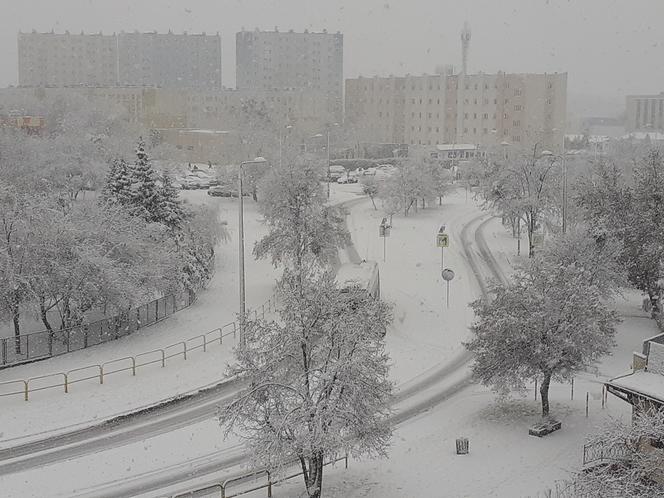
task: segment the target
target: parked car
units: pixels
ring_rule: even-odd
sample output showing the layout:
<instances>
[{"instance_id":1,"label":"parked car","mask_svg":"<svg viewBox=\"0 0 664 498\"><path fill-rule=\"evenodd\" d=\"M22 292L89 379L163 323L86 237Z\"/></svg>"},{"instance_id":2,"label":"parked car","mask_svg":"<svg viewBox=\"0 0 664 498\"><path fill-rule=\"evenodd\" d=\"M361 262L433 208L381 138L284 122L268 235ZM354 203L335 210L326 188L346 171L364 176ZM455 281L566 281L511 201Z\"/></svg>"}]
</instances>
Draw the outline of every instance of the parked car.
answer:
<instances>
[{"instance_id":1,"label":"parked car","mask_svg":"<svg viewBox=\"0 0 664 498\"><path fill-rule=\"evenodd\" d=\"M231 185L215 185L217 186L212 186L208 189L207 194L211 196L228 197L238 197L238 191L236 187Z\"/></svg>"},{"instance_id":2,"label":"parked car","mask_svg":"<svg viewBox=\"0 0 664 498\"><path fill-rule=\"evenodd\" d=\"M331 165L329 168L329 180L331 181L335 181L346 174L346 170L343 166L337 165Z\"/></svg>"},{"instance_id":3,"label":"parked car","mask_svg":"<svg viewBox=\"0 0 664 498\"><path fill-rule=\"evenodd\" d=\"M209 188L211 184L208 176L203 177L198 175L191 174L186 176L185 180L194 186L190 188L196 188L200 189Z\"/></svg>"},{"instance_id":4,"label":"parked car","mask_svg":"<svg viewBox=\"0 0 664 498\"><path fill-rule=\"evenodd\" d=\"M358 179L357 178L352 176L345 175L337 179L337 183L340 184L353 184L358 183Z\"/></svg>"},{"instance_id":5,"label":"parked car","mask_svg":"<svg viewBox=\"0 0 664 498\"><path fill-rule=\"evenodd\" d=\"M198 189L202 188L202 182L199 178L190 176L187 176L181 181L182 189L189 190L194 189Z\"/></svg>"}]
</instances>

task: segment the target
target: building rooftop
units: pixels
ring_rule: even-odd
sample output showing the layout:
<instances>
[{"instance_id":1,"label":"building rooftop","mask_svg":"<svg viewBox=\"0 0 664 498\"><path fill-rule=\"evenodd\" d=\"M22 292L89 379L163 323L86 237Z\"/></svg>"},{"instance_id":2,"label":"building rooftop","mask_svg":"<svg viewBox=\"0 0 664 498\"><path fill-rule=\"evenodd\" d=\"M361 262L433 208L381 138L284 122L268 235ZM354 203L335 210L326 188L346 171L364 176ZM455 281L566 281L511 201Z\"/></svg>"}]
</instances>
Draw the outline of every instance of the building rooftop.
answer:
<instances>
[{"instance_id":1,"label":"building rooftop","mask_svg":"<svg viewBox=\"0 0 664 498\"><path fill-rule=\"evenodd\" d=\"M623 392L649 398L661 404L664 404L664 375L654 372L639 370L638 371L620 376L610 380L607 384L616 389Z\"/></svg>"}]
</instances>

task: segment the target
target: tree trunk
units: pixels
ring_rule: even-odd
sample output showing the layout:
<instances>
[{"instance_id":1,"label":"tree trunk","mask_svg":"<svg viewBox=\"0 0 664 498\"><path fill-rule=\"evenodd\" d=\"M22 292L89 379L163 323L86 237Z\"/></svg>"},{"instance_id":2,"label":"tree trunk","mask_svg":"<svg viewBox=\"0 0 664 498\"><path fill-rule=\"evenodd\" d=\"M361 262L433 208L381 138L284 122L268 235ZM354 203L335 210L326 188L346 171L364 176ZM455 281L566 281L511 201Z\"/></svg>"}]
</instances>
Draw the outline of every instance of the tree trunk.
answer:
<instances>
[{"instance_id":1,"label":"tree trunk","mask_svg":"<svg viewBox=\"0 0 664 498\"><path fill-rule=\"evenodd\" d=\"M549 405L549 397L548 399L551 376L551 372L545 374L542 383L540 387L540 391L542 408L542 417L545 418L549 417L550 406Z\"/></svg>"},{"instance_id":2,"label":"tree trunk","mask_svg":"<svg viewBox=\"0 0 664 498\"><path fill-rule=\"evenodd\" d=\"M10 305L10 310L11 312L14 331L15 341L15 354L21 354L20 320L19 296L17 291L15 291L12 297L12 301Z\"/></svg>"},{"instance_id":3,"label":"tree trunk","mask_svg":"<svg viewBox=\"0 0 664 498\"><path fill-rule=\"evenodd\" d=\"M305 475L305 482L307 493L309 498L320 498L322 493L322 486L323 468L324 458L322 452L317 452L309 459L309 467L308 471Z\"/></svg>"},{"instance_id":4,"label":"tree trunk","mask_svg":"<svg viewBox=\"0 0 664 498\"><path fill-rule=\"evenodd\" d=\"M52 354L52 347L54 336L54 332L52 327L48 320L47 316L47 312L45 306L45 300L42 296L40 299L40 317L45 327L48 332L48 336L49 354L53 355Z\"/></svg>"},{"instance_id":5,"label":"tree trunk","mask_svg":"<svg viewBox=\"0 0 664 498\"><path fill-rule=\"evenodd\" d=\"M12 313L12 319L14 328L15 344L15 354L21 354L21 346L20 323L20 317L19 312L17 307Z\"/></svg>"},{"instance_id":6,"label":"tree trunk","mask_svg":"<svg viewBox=\"0 0 664 498\"><path fill-rule=\"evenodd\" d=\"M371 196L369 196L371 201L374 208L374 210L378 210L377 209L375 202L374 197L372 194Z\"/></svg>"},{"instance_id":7,"label":"tree trunk","mask_svg":"<svg viewBox=\"0 0 664 498\"><path fill-rule=\"evenodd\" d=\"M657 316L660 311L659 295L655 292L653 292L649 291L648 293L651 305L651 318L653 319L657 318Z\"/></svg>"}]
</instances>

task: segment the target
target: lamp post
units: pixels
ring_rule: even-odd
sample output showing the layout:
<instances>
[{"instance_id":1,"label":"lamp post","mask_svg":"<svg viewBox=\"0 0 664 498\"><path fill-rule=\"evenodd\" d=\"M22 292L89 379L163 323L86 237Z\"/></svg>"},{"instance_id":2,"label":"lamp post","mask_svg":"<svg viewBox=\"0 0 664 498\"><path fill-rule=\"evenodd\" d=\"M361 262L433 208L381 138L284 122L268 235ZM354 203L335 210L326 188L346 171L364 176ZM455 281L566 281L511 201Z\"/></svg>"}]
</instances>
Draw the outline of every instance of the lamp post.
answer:
<instances>
[{"instance_id":1,"label":"lamp post","mask_svg":"<svg viewBox=\"0 0 664 498\"><path fill-rule=\"evenodd\" d=\"M558 160L561 162L562 170L562 233L565 234L566 232L567 204L567 166L564 155L555 155L550 151L546 150L542 152L542 156L546 156L551 157L553 161Z\"/></svg>"},{"instance_id":2,"label":"lamp post","mask_svg":"<svg viewBox=\"0 0 664 498\"><path fill-rule=\"evenodd\" d=\"M244 325L245 319L245 277L244 254L244 238L243 215L243 166L247 164L261 164L266 162L266 158L258 157L251 161L244 161L240 163L238 174L239 219L239 275L240 307L239 330L240 342L243 346L245 343L245 329Z\"/></svg>"},{"instance_id":3,"label":"lamp post","mask_svg":"<svg viewBox=\"0 0 664 498\"><path fill-rule=\"evenodd\" d=\"M326 140L327 144L326 148L327 158L327 198L330 199L330 129L329 124L326 130ZM325 135L318 133L314 135L313 134L312 138L321 138ZM332 126L339 126L339 123L333 123Z\"/></svg>"},{"instance_id":4,"label":"lamp post","mask_svg":"<svg viewBox=\"0 0 664 498\"><path fill-rule=\"evenodd\" d=\"M286 125L282 130L280 127L279 140L279 165L281 168L282 164L282 155L283 141L284 139L283 134L283 130L289 130L293 128L293 126L291 125Z\"/></svg>"}]
</instances>

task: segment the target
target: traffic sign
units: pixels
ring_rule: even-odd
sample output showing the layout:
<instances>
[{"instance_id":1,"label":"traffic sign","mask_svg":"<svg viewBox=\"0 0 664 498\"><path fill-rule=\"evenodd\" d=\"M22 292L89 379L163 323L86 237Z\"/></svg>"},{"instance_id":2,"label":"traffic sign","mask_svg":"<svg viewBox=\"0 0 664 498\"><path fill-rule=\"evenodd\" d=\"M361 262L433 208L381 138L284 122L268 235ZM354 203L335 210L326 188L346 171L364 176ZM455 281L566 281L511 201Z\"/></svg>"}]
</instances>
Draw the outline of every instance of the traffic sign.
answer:
<instances>
[{"instance_id":1,"label":"traffic sign","mask_svg":"<svg viewBox=\"0 0 664 498\"><path fill-rule=\"evenodd\" d=\"M449 247L449 235L445 233L440 233L440 231L437 235L437 247L446 248L444 247Z\"/></svg>"}]
</instances>

